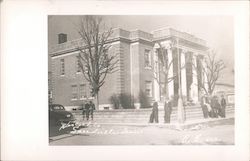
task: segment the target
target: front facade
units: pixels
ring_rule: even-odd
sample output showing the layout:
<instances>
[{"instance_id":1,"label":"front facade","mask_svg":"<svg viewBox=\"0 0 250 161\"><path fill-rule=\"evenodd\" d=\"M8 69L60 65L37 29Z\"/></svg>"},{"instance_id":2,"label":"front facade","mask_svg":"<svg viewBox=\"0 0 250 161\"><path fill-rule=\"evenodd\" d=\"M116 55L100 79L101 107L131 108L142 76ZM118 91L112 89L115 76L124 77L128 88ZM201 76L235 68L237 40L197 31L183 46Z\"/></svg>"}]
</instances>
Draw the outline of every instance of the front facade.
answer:
<instances>
[{"instance_id":1,"label":"front facade","mask_svg":"<svg viewBox=\"0 0 250 161\"><path fill-rule=\"evenodd\" d=\"M205 41L187 33L178 31L171 28L166 28L148 33L140 30L128 31L121 29L114 29L113 35L110 39L111 48L109 50L110 54L118 54L119 61L117 65L118 71L107 76L105 83L101 88L99 94L99 109L108 109L112 108L110 101L110 97L115 94L125 93L134 97L134 101L136 108L140 108L139 95L140 91L144 91L151 101L163 101L163 86L164 78L160 61L157 53L162 49L168 58L169 62L174 62L170 65L169 72L169 77L174 79L168 83L167 90L167 96L176 99L180 96L187 102L198 102L201 94L199 87L199 83L203 77L201 71L193 69L195 65L198 69L202 63L202 59L208 48ZM50 54L52 67L52 77L53 95L52 102L62 104L68 107L78 106L88 99L92 99L90 92L89 84L84 78L78 65L76 44L82 44L81 40L60 43L54 47Z\"/></svg>"}]
</instances>

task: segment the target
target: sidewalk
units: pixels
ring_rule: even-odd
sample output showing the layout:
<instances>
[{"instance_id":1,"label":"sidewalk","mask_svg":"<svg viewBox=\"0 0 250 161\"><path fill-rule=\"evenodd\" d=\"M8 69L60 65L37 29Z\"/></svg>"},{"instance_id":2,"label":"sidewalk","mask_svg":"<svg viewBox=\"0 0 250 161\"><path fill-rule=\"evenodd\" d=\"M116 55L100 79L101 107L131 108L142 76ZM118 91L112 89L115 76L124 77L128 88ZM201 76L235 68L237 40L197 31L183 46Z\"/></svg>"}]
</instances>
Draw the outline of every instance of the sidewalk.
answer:
<instances>
[{"instance_id":1,"label":"sidewalk","mask_svg":"<svg viewBox=\"0 0 250 161\"><path fill-rule=\"evenodd\" d=\"M142 141L140 143L144 144L149 137L153 134L153 135L157 136L155 141L158 141L160 144L159 140L162 140L162 142L165 142L165 135L167 135L169 139L176 142L176 144L186 137L189 136L196 139L196 135L199 136L206 137L209 141L209 139L223 135L227 136L226 138L231 138L228 140L232 140L233 136L231 133L232 129L234 129L234 116L228 116L227 118L201 119L197 120L187 121L183 124L174 123L170 124L158 123L144 123L146 124L138 123L96 123L93 121L78 122L86 127L79 129L85 131L97 131L108 130L113 129L114 131L118 131L122 129L138 129L144 132L137 134L112 135L101 135L85 133L82 134L66 133L51 137L49 137L49 142L64 142L74 145L75 141L82 141L83 138L88 138L88 141L84 141L87 142L82 145L86 145L94 143L95 144L99 143L108 142L106 139L109 139L110 143L115 141L111 139L116 139L118 142L120 137L120 139L128 138L128 141L131 135ZM104 136L105 136L105 140L102 140ZM94 141L97 139L99 142ZM231 134L228 136L228 132ZM144 142L142 138L145 138ZM223 140L223 138L218 138Z\"/></svg>"},{"instance_id":2,"label":"sidewalk","mask_svg":"<svg viewBox=\"0 0 250 161\"><path fill-rule=\"evenodd\" d=\"M86 121L83 123L90 124L108 125L126 126L151 126L163 128L166 128L178 130L182 130L192 128L192 127L197 125L212 124L220 124L224 122L232 119L233 121L234 117L232 114L230 117L230 115L225 118L212 118L202 119L188 120L184 122L186 123L181 124L174 122L176 123L165 124L167 123L96 123L93 121Z\"/></svg>"}]
</instances>

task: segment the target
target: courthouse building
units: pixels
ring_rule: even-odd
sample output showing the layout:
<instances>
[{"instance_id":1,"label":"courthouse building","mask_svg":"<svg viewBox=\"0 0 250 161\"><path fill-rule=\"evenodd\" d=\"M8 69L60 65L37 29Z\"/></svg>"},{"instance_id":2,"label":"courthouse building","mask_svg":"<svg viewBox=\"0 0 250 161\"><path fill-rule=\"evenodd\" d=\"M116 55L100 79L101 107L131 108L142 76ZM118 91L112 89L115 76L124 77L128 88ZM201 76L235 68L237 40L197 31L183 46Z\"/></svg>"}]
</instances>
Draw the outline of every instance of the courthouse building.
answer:
<instances>
[{"instance_id":1,"label":"courthouse building","mask_svg":"<svg viewBox=\"0 0 250 161\"><path fill-rule=\"evenodd\" d=\"M162 66L158 58L159 47L163 48L166 55L170 61L173 60L169 70L169 76L174 78L168 85L168 96L177 99L180 95L185 102L198 102L201 95L201 90L198 86L203 78L201 70L194 70L195 67L199 68L202 64L202 60L208 49L205 41L188 33L178 31L172 28L166 28L153 31L149 33L140 30L128 31L118 28L113 30L113 35L109 41L111 47L109 50L110 54L118 54L119 61L117 65L118 71L107 76L105 83L101 88L99 94L99 109L108 109L112 108L110 101L110 97L115 94L127 93L133 96L136 108L140 108L139 95L140 91L144 91L151 101L163 101L163 87ZM78 61L77 56L79 52L76 48L77 44L82 44L82 40L67 41L67 34L59 34L59 41L57 45L53 47L50 53L51 61L52 81L52 95L53 103L58 103L68 107L78 106L82 104L84 100L91 99L89 84L84 78L78 65ZM177 72L179 67L181 72ZM181 91L179 89L181 85Z\"/></svg>"}]
</instances>

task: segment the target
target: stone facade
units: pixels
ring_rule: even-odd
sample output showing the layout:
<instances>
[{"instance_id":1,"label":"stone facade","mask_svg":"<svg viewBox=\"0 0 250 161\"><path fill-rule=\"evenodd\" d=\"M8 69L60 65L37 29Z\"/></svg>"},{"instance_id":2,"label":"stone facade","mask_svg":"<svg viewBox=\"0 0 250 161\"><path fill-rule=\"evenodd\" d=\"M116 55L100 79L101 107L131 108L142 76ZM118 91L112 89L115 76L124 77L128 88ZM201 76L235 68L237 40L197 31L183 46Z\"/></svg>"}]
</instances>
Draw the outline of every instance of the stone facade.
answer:
<instances>
[{"instance_id":1,"label":"stone facade","mask_svg":"<svg viewBox=\"0 0 250 161\"><path fill-rule=\"evenodd\" d=\"M105 83L101 88L99 95L99 100L100 104L99 109L112 108L109 99L114 94L126 93L134 96L136 108L140 107L138 96L140 91L145 91L151 101L162 101L161 84L163 80L162 73L159 65L158 50L160 46L156 44L161 44L170 61L173 59L173 63L170 68L169 77L176 75L173 80L168 85L168 93L169 97L174 96L176 99L179 95L179 89L181 86L181 96L187 101L198 102L200 92L199 85L199 81L202 76L200 73L193 69L193 64L197 64L207 50L206 43L205 41L187 33L181 32L171 28L164 28L166 29L157 30L150 33L144 32L140 30L128 31L121 29L114 29L113 35L108 42L111 43L110 54L118 54L119 63L117 65L118 71L107 76ZM50 53L51 58L52 70L53 102L65 105L66 106L80 106L85 99L91 99L90 91L88 82L84 80L83 74L78 71L77 60L76 56L78 53L75 48L76 44L82 44L81 39L73 41L62 43L55 46ZM181 68L181 73L178 73L178 68ZM179 76L181 79L179 82Z\"/></svg>"}]
</instances>

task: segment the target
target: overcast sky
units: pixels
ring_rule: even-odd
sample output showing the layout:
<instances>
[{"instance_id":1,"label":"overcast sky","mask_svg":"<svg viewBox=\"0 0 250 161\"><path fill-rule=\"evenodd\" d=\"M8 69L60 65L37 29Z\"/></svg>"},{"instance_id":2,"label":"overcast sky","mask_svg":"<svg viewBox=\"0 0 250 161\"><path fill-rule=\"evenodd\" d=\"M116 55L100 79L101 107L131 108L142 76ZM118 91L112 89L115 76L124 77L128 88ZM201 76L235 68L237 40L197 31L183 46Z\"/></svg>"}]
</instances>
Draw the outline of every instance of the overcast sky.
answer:
<instances>
[{"instance_id":1,"label":"overcast sky","mask_svg":"<svg viewBox=\"0 0 250 161\"><path fill-rule=\"evenodd\" d=\"M160 28L169 27L174 28L178 30L187 32L207 41L207 45L208 47L216 50L220 58L223 59L227 67L226 71L226 75L230 75L230 71L234 68L234 38L233 17L229 16L178 16L171 15L165 16L129 16L123 15L121 16L104 16L105 23L110 25L114 28L122 28L126 30L130 30L139 29L147 32L151 32ZM49 16L48 20L49 44L49 49L53 45L57 44L57 33L64 33L68 34L68 41L75 39L79 37L75 29L75 24L77 24L79 20L79 16Z\"/></svg>"}]
</instances>

